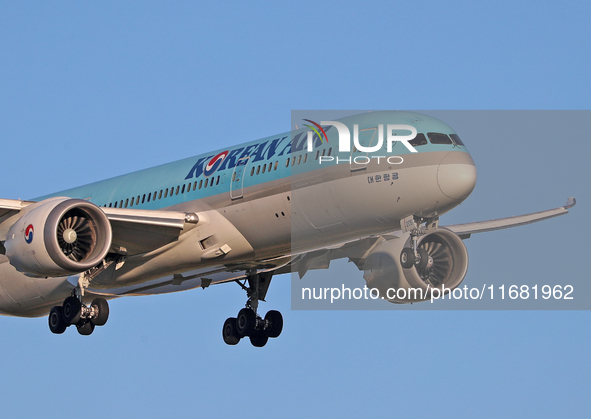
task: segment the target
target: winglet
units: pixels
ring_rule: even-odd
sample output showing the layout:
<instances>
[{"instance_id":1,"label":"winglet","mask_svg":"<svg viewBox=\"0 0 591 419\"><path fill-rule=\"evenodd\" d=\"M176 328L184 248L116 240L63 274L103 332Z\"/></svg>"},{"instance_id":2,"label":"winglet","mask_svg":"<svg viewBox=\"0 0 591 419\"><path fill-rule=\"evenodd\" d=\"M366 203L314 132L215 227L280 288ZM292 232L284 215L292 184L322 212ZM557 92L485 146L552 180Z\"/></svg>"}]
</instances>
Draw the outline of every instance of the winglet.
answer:
<instances>
[{"instance_id":1,"label":"winglet","mask_svg":"<svg viewBox=\"0 0 591 419\"><path fill-rule=\"evenodd\" d=\"M576 204L576 199L573 197L569 197L564 207L565 209L569 209L575 206Z\"/></svg>"}]
</instances>

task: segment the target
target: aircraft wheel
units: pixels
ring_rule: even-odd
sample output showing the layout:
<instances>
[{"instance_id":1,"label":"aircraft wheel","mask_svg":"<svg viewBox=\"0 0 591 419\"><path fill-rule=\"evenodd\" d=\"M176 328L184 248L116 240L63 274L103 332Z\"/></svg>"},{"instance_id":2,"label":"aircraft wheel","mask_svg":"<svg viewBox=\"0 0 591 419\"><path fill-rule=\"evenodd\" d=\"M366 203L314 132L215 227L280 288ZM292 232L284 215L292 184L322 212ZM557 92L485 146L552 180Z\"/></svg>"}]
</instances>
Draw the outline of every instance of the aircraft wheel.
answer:
<instances>
[{"instance_id":1,"label":"aircraft wheel","mask_svg":"<svg viewBox=\"0 0 591 419\"><path fill-rule=\"evenodd\" d=\"M427 266L429 262L429 256L428 252L424 249L422 248L417 249L419 256L418 262L415 266L418 271L420 271L424 270Z\"/></svg>"},{"instance_id":2,"label":"aircraft wheel","mask_svg":"<svg viewBox=\"0 0 591 419\"><path fill-rule=\"evenodd\" d=\"M270 327L266 330L268 337L272 338L276 338L281 334L283 326L283 320L282 316L280 312L275 310L270 310L272 311L267 312L265 316L265 323L268 323Z\"/></svg>"},{"instance_id":3,"label":"aircraft wheel","mask_svg":"<svg viewBox=\"0 0 591 419\"><path fill-rule=\"evenodd\" d=\"M107 322L109 315L109 306L107 301L103 298L97 298L92 301L91 306L97 309L98 313L97 317L91 320L95 326L103 326Z\"/></svg>"},{"instance_id":4,"label":"aircraft wheel","mask_svg":"<svg viewBox=\"0 0 591 419\"><path fill-rule=\"evenodd\" d=\"M81 335L85 335L86 336L91 334L94 330L95 326L93 322L91 321L86 321L81 324L77 325L77 329L79 334Z\"/></svg>"},{"instance_id":5,"label":"aircraft wheel","mask_svg":"<svg viewBox=\"0 0 591 419\"><path fill-rule=\"evenodd\" d=\"M51 310L48 319L49 327L52 333L57 334L61 334L65 331L68 326L63 318L63 308L60 306L54 306Z\"/></svg>"},{"instance_id":6,"label":"aircraft wheel","mask_svg":"<svg viewBox=\"0 0 591 419\"><path fill-rule=\"evenodd\" d=\"M237 318L227 318L223 326L222 333L224 342L229 345L235 345L239 342L241 338L238 333L236 323Z\"/></svg>"},{"instance_id":7,"label":"aircraft wheel","mask_svg":"<svg viewBox=\"0 0 591 419\"><path fill-rule=\"evenodd\" d=\"M411 268L414 264L415 260L415 256L414 251L412 248L403 248L400 257L401 266L406 269Z\"/></svg>"},{"instance_id":8,"label":"aircraft wheel","mask_svg":"<svg viewBox=\"0 0 591 419\"><path fill-rule=\"evenodd\" d=\"M81 315L81 303L79 299L75 297L71 296L66 298L63 304L63 318L65 322L68 326L79 322Z\"/></svg>"},{"instance_id":9,"label":"aircraft wheel","mask_svg":"<svg viewBox=\"0 0 591 419\"><path fill-rule=\"evenodd\" d=\"M248 308L244 308L239 311L236 321L237 330L239 337L250 336L253 332L256 325L256 316L253 310Z\"/></svg>"},{"instance_id":10,"label":"aircraft wheel","mask_svg":"<svg viewBox=\"0 0 591 419\"><path fill-rule=\"evenodd\" d=\"M256 347L261 347L265 346L269 338L269 337L265 331L259 330L255 330L249 337L251 344Z\"/></svg>"}]
</instances>

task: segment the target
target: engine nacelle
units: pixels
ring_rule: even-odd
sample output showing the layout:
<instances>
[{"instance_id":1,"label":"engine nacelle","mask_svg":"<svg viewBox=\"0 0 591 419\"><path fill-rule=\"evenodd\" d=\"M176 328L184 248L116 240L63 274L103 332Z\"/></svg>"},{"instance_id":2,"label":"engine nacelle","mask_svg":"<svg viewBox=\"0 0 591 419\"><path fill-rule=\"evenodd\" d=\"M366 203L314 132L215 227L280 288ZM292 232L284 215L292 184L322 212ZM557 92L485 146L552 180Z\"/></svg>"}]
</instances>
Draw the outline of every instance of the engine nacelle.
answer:
<instances>
[{"instance_id":1,"label":"engine nacelle","mask_svg":"<svg viewBox=\"0 0 591 419\"><path fill-rule=\"evenodd\" d=\"M429 256L427 266L419 271L416 266L406 269L401 266L400 257L403 248L411 246L411 239L408 233L400 238L390 238L378 244L367 256L363 265L364 275L368 287L379 291L379 295L394 303L406 303L430 300L432 289L440 289L435 295L440 296L441 291L449 292L461 284L467 272L468 264L468 255L465 246L460 238L454 233L444 228L439 228L431 233L421 236L418 242L418 248L426 251Z\"/></svg>"},{"instance_id":2,"label":"engine nacelle","mask_svg":"<svg viewBox=\"0 0 591 419\"><path fill-rule=\"evenodd\" d=\"M63 276L80 273L97 265L103 260L111 247L112 233L110 222L101 209L94 204L84 200L60 197L47 199L24 209L25 213L9 230L4 244L10 263L19 271L29 276L38 277Z\"/></svg>"}]
</instances>

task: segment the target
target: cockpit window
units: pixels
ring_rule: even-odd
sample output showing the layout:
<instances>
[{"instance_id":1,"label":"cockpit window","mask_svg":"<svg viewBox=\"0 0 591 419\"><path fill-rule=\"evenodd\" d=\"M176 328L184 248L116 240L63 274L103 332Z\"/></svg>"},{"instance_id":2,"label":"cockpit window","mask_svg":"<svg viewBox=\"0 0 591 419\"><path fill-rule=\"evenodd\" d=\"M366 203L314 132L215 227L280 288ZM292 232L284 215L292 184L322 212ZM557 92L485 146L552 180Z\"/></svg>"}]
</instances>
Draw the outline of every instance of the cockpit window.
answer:
<instances>
[{"instance_id":1,"label":"cockpit window","mask_svg":"<svg viewBox=\"0 0 591 419\"><path fill-rule=\"evenodd\" d=\"M429 139L432 144L447 144L451 145L452 143L451 139L445 134L439 133L435 133L430 132L428 135Z\"/></svg>"},{"instance_id":2,"label":"cockpit window","mask_svg":"<svg viewBox=\"0 0 591 419\"><path fill-rule=\"evenodd\" d=\"M424 145L428 143L426 139L424 134L420 133L417 133L416 137L408 142L413 146L419 146Z\"/></svg>"},{"instance_id":3,"label":"cockpit window","mask_svg":"<svg viewBox=\"0 0 591 419\"><path fill-rule=\"evenodd\" d=\"M456 144L462 146L464 146L464 144L460 138L457 134L450 134L450 136L455 143Z\"/></svg>"}]
</instances>

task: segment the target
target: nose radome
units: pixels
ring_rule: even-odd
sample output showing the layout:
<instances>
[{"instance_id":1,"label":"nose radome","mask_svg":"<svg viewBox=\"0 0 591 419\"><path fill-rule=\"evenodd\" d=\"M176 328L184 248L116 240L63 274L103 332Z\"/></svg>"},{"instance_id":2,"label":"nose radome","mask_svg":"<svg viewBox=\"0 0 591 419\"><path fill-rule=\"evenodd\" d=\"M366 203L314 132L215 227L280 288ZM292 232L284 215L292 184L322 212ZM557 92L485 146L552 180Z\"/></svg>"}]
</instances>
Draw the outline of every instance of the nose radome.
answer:
<instances>
[{"instance_id":1,"label":"nose radome","mask_svg":"<svg viewBox=\"0 0 591 419\"><path fill-rule=\"evenodd\" d=\"M440 189L444 195L454 200L462 200L469 196L475 187L477 176L476 168L472 159L468 153L454 151L447 154L441 161L438 168L437 177L437 181Z\"/></svg>"}]
</instances>

